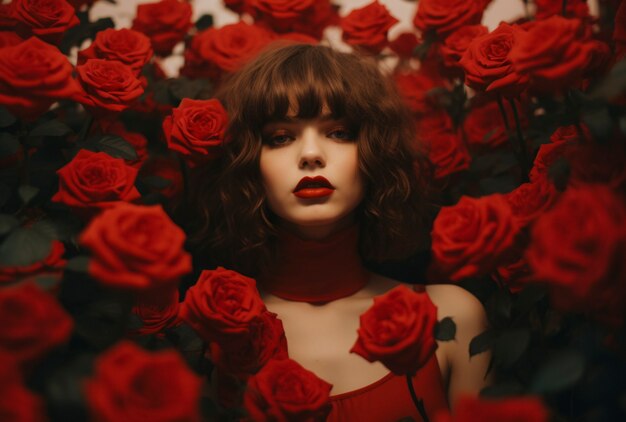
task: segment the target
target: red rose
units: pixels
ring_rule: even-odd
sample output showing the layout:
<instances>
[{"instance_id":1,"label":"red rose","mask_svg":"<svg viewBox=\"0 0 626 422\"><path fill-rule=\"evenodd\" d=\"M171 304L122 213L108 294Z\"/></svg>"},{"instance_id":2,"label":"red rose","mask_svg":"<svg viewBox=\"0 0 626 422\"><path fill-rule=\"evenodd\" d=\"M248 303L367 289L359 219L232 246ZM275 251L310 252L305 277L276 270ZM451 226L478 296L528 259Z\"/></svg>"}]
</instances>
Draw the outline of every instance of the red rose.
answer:
<instances>
[{"instance_id":1,"label":"red rose","mask_svg":"<svg viewBox=\"0 0 626 422\"><path fill-rule=\"evenodd\" d=\"M476 199L464 195L456 205L442 208L434 222L432 233L432 247L433 261L431 267L431 275L437 278L445 278L455 282L464 278L484 275L492 271L500 262L513 249L518 231L510 206L501 194L494 194Z\"/></svg>"},{"instance_id":2,"label":"red rose","mask_svg":"<svg viewBox=\"0 0 626 422\"><path fill-rule=\"evenodd\" d=\"M318 44L318 40L308 35L302 33L292 32L287 33L278 34L277 39L284 40L292 41L297 43L314 45Z\"/></svg>"},{"instance_id":3,"label":"red rose","mask_svg":"<svg viewBox=\"0 0 626 422\"><path fill-rule=\"evenodd\" d=\"M390 28L400 21L390 15L386 7L376 0L364 7L352 10L348 15L341 19L340 25L343 32L342 37L345 42L355 48L361 48L374 54L378 54L388 44L387 34Z\"/></svg>"},{"instance_id":4,"label":"red rose","mask_svg":"<svg viewBox=\"0 0 626 422\"><path fill-rule=\"evenodd\" d=\"M43 401L24 386L24 381L13 357L6 353L0 351L0 414L5 421L28 422L44 422L46 419L44 412L45 410Z\"/></svg>"},{"instance_id":5,"label":"red rose","mask_svg":"<svg viewBox=\"0 0 626 422\"><path fill-rule=\"evenodd\" d=\"M550 416L548 411L539 398L531 397L520 397L508 398L497 400L492 399L488 400L477 397L469 396L462 396L457 402L453 416L447 411L437 414L434 422L499 422L504 421L527 422L549 422Z\"/></svg>"},{"instance_id":6,"label":"red rose","mask_svg":"<svg viewBox=\"0 0 626 422\"><path fill-rule=\"evenodd\" d=\"M207 342L218 341L229 342L236 336L249 335L251 323L265 311L265 307L256 287L256 281L237 272L218 267L214 270L203 270L195 285L191 287L188 291L180 311L181 319L185 321Z\"/></svg>"},{"instance_id":7,"label":"red rose","mask_svg":"<svg viewBox=\"0 0 626 422\"><path fill-rule=\"evenodd\" d=\"M563 2L556 0L533 0L536 8L535 13L535 20L542 20L554 15L561 15L562 13ZM589 8L586 0L568 0L567 3L565 16L571 18L589 18Z\"/></svg>"},{"instance_id":8,"label":"red rose","mask_svg":"<svg viewBox=\"0 0 626 422\"><path fill-rule=\"evenodd\" d=\"M0 31L0 48L18 45L25 40L12 31Z\"/></svg>"},{"instance_id":9,"label":"red rose","mask_svg":"<svg viewBox=\"0 0 626 422\"><path fill-rule=\"evenodd\" d=\"M318 40L322 38L324 30L329 26L338 26L340 21L336 7L328 0L315 0L312 9L299 20L295 21L290 31L301 33L312 36Z\"/></svg>"},{"instance_id":10,"label":"red rose","mask_svg":"<svg viewBox=\"0 0 626 422\"><path fill-rule=\"evenodd\" d=\"M15 17L14 19L13 14L13 9L14 5L11 1L11 3L4 3L0 4L0 29L7 30L13 30L16 25Z\"/></svg>"},{"instance_id":11,"label":"red rose","mask_svg":"<svg viewBox=\"0 0 626 422\"><path fill-rule=\"evenodd\" d=\"M594 52L594 43L590 41L589 33L582 22L577 19L567 19L560 16L553 16L545 20L538 22L526 32L521 34L508 55L517 73L530 76L535 87L540 90L551 92L562 90L578 82L581 78L589 64Z\"/></svg>"},{"instance_id":12,"label":"red rose","mask_svg":"<svg viewBox=\"0 0 626 422\"><path fill-rule=\"evenodd\" d=\"M223 0L224 6L229 9L235 12L235 13L242 14L248 11L250 1L248 0Z\"/></svg>"},{"instance_id":13,"label":"red rose","mask_svg":"<svg viewBox=\"0 0 626 422\"><path fill-rule=\"evenodd\" d=\"M18 23L18 31L25 37L32 35L39 37L44 40L53 43L58 43L68 30L80 23L79 19L76 17L74 8L65 0L48 0L44 1L36 0L13 0L13 17Z\"/></svg>"},{"instance_id":14,"label":"red rose","mask_svg":"<svg viewBox=\"0 0 626 422\"><path fill-rule=\"evenodd\" d=\"M83 64L89 59L102 59L119 61L131 67L137 76L141 71L143 66L149 61L153 54L153 52L149 38L140 32L128 29L118 29L109 28L97 33L95 39L87 49L78 52L78 65Z\"/></svg>"},{"instance_id":15,"label":"red rose","mask_svg":"<svg viewBox=\"0 0 626 422\"><path fill-rule=\"evenodd\" d=\"M592 140L592 136L586 125L580 124L578 128L576 125L563 126L559 127L550 137L550 141L553 143L564 142L573 142L586 143Z\"/></svg>"},{"instance_id":16,"label":"red rose","mask_svg":"<svg viewBox=\"0 0 626 422\"><path fill-rule=\"evenodd\" d=\"M209 28L195 35L185 52L185 64L180 73L191 78L205 78L216 80L224 73L231 73L237 70L246 62L250 60L266 46L274 37L270 32L258 26L247 24L243 22L226 25L220 28Z\"/></svg>"},{"instance_id":17,"label":"red rose","mask_svg":"<svg viewBox=\"0 0 626 422\"><path fill-rule=\"evenodd\" d=\"M66 263L66 261L63 257L65 250L63 243L55 240L52 243L51 249L48 255L44 260L24 266L14 267L10 267L0 266L0 283L11 282L26 277L34 276L40 274L52 274L60 278L61 274Z\"/></svg>"},{"instance_id":18,"label":"red rose","mask_svg":"<svg viewBox=\"0 0 626 422\"><path fill-rule=\"evenodd\" d=\"M79 237L79 243L91 251L91 260L89 264L89 273L104 284L115 287L138 289L152 288L178 282L179 278L191 271L191 257L183 248L185 233L173 223L160 206L139 206L121 202L95 217Z\"/></svg>"},{"instance_id":19,"label":"red rose","mask_svg":"<svg viewBox=\"0 0 626 422\"><path fill-rule=\"evenodd\" d=\"M120 158L114 158L103 152L97 152L81 149L75 157L66 165L57 171L59 178L59 190L51 199L55 202L60 202L89 216L96 211L110 207L119 201L133 201L141 196L134 185L138 170L129 166Z\"/></svg>"},{"instance_id":20,"label":"red rose","mask_svg":"<svg viewBox=\"0 0 626 422\"><path fill-rule=\"evenodd\" d=\"M420 115L415 119L417 131L419 137L427 137L429 134L442 131L444 132L453 130L453 124L452 120L447 112L443 110L438 110L436 111Z\"/></svg>"},{"instance_id":21,"label":"red rose","mask_svg":"<svg viewBox=\"0 0 626 422\"><path fill-rule=\"evenodd\" d=\"M446 35L463 26L480 24L483 12L486 5L479 1L455 0L420 0L413 22L415 26L423 32L435 31L439 35Z\"/></svg>"},{"instance_id":22,"label":"red rose","mask_svg":"<svg viewBox=\"0 0 626 422\"><path fill-rule=\"evenodd\" d=\"M517 26L512 26L506 23L501 23L493 32L476 38L471 42L459 62L465 72L465 84L478 91L497 92L509 97L516 96L525 88L528 82L528 76L519 74L515 71L508 54L525 32Z\"/></svg>"},{"instance_id":23,"label":"red rose","mask_svg":"<svg viewBox=\"0 0 626 422\"><path fill-rule=\"evenodd\" d=\"M557 198L558 194L553 184L545 178L541 178L531 183L524 183L512 191L504 195L505 200L509 203L514 217L517 221L520 227L527 226L535 220L546 211L551 208Z\"/></svg>"},{"instance_id":24,"label":"red rose","mask_svg":"<svg viewBox=\"0 0 626 422\"><path fill-rule=\"evenodd\" d=\"M152 291L146 292L140 295L132 309L132 313L142 321L143 325L138 329L131 333L135 335L141 335L154 334L174 325L178 322L179 300L178 286L174 285L165 287Z\"/></svg>"},{"instance_id":25,"label":"red rose","mask_svg":"<svg viewBox=\"0 0 626 422\"><path fill-rule=\"evenodd\" d=\"M493 278L500 282L504 283L512 293L518 293L529 283L533 281L533 274L531 269L525 256L521 255L518 259L504 265L499 266L495 271Z\"/></svg>"},{"instance_id":26,"label":"red rose","mask_svg":"<svg viewBox=\"0 0 626 422\"><path fill-rule=\"evenodd\" d=\"M200 411L201 379L188 368L180 355L176 351L168 350L151 353L142 349L130 342L126 341L119 343L98 357L95 364L94 374L85 384L85 393L92 422L115 422L119 421L136 422L152 421L159 422L173 421L190 422L199 422L201 418Z\"/></svg>"},{"instance_id":27,"label":"red rose","mask_svg":"<svg viewBox=\"0 0 626 422\"><path fill-rule=\"evenodd\" d=\"M413 113L417 114L429 112L438 107L435 96L430 94L433 89L443 86L444 82L439 77L428 72L420 71L414 72L401 72L394 74L393 78L400 94L405 103Z\"/></svg>"},{"instance_id":28,"label":"red rose","mask_svg":"<svg viewBox=\"0 0 626 422\"><path fill-rule=\"evenodd\" d=\"M185 1L173 0L162 0L155 3L147 3L138 5L135 19L133 20L132 29L140 32L146 35L150 38L154 51L159 55L164 56L168 56L176 44L183 40L191 26L192 9L191 4Z\"/></svg>"},{"instance_id":29,"label":"red rose","mask_svg":"<svg viewBox=\"0 0 626 422\"><path fill-rule=\"evenodd\" d=\"M137 158L133 160L125 160L126 164L135 168L135 169L139 169L148 157L148 140L143 134L135 132L128 131L121 122L116 121L106 126L103 131L109 134L113 134L121 137L132 145L137 155Z\"/></svg>"},{"instance_id":30,"label":"red rose","mask_svg":"<svg viewBox=\"0 0 626 422\"><path fill-rule=\"evenodd\" d=\"M395 39L389 42L389 48L394 52L401 58L408 59L412 57L415 49L420 43L419 39L417 37L414 33L408 32L404 32L399 34Z\"/></svg>"},{"instance_id":31,"label":"red rose","mask_svg":"<svg viewBox=\"0 0 626 422\"><path fill-rule=\"evenodd\" d=\"M590 310L610 314L623 314L624 309L623 304L626 299L626 231L623 226L626 216L626 208L620 198L614 195L609 188L599 185L591 185L582 187L567 189L553 208L544 214L535 222L532 232L532 241L527 251L527 259L535 275L536 280L545 282L554 288L553 300L558 307L567 310Z\"/></svg>"},{"instance_id":32,"label":"red rose","mask_svg":"<svg viewBox=\"0 0 626 422\"><path fill-rule=\"evenodd\" d=\"M464 53L468 48L471 42L476 38L488 34L489 30L486 26L478 24L479 25L470 25L464 26L456 30L446 38L440 47L440 51L445 65L449 67L455 67L459 66L459 62Z\"/></svg>"},{"instance_id":33,"label":"red rose","mask_svg":"<svg viewBox=\"0 0 626 422\"><path fill-rule=\"evenodd\" d=\"M244 396L244 404L250 419L256 422L273 421L287 422L292 421L324 421L331 410L329 395L332 385L319 378L313 373L305 369L296 362L290 359L271 360L255 375L248 380L248 387Z\"/></svg>"},{"instance_id":34,"label":"red rose","mask_svg":"<svg viewBox=\"0 0 626 422\"><path fill-rule=\"evenodd\" d=\"M228 119L227 113L218 99L202 100L196 100L184 98L178 107L174 109L172 115L165 118L163 122L163 129L168 147L172 150L181 153L190 166L194 166L216 156L224 140Z\"/></svg>"},{"instance_id":35,"label":"red rose","mask_svg":"<svg viewBox=\"0 0 626 422\"><path fill-rule=\"evenodd\" d=\"M94 108L98 111L107 111L120 112L124 110L144 92L141 82L136 76L133 69L121 62L101 59L88 59L85 63L76 67L79 80L86 92L77 100L86 106Z\"/></svg>"},{"instance_id":36,"label":"red rose","mask_svg":"<svg viewBox=\"0 0 626 422\"><path fill-rule=\"evenodd\" d=\"M65 56L55 47L42 41L35 37L31 38L17 45L0 49L0 104L6 107L14 114L21 117L34 119L47 110L53 102L59 99L74 98L81 90L79 84L72 77L73 67ZM23 71L28 68L28 72Z\"/></svg>"},{"instance_id":37,"label":"red rose","mask_svg":"<svg viewBox=\"0 0 626 422\"><path fill-rule=\"evenodd\" d=\"M270 359L288 359L287 343L282 323L273 312L266 311L250 322L249 335L244 336L241 341L230 343L211 343L211 360L224 371L243 379L258 372Z\"/></svg>"},{"instance_id":38,"label":"red rose","mask_svg":"<svg viewBox=\"0 0 626 422\"><path fill-rule=\"evenodd\" d=\"M434 175L435 179L441 179L452 174L468 169L471 161L471 157L462 142L458 134L450 131L440 130L434 132L421 134L420 137L423 141L427 154L428 158L434 165Z\"/></svg>"},{"instance_id":39,"label":"red rose","mask_svg":"<svg viewBox=\"0 0 626 422\"><path fill-rule=\"evenodd\" d=\"M0 289L0 323L4 327L0 332L0 350L8 352L23 365L40 359L50 351L68 340L73 328L73 321L52 295L42 290L30 281L13 286Z\"/></svg>"},{"instance_id":40,"label":"red rose","mask_svg":"<svg viewBox=\"0 0 626 422\"><path fill-rule=\"evenodd\" d=\"M249 0L248 3L249 12L255 17L256 22L263 24L277 32L288 32L293 31L293 27L296 22L303 21L311 12L314 6L315 0Z\"/></svg>"},{"instance_id":41,"label":"red rose","mask_svg":"<svg viewBox=\"0 0 626 422\"><path fill-rule=\"evenodd\" d=\"M84 6L92 6L97 0L66 0L77 10L81 9Z\"/></svg>"},{"instance_id":42,"label":"red rose","mask_svg":"<svg viewBox=\"0 0 626 422\"><path fill-rule=\"evenodd\" d=\"M462 124L462 133L466 142L471 150L492 149L500 146L509 141L509 133L507 133L506 127L498 105L496 101L487 101L481 104L473 102ZM510 106L505 103L505 111L509 122L512 122L513 114ZM522 116L522 126L526 126L528 121Z\"/></svg>"},{"instance_id":43,"label":"red rose","mask_svg":"<svg viewBox=\"0 0 626 422\"><path fill-rule=\"evenodd\" d=\"M437 345L434 336L435 327L437 322L437 309L425 292L416 292L405 286L401 285L380 296L374 297L374 304L364 313L360 317L360 327L358 331L358 339L350 351L360 355L370 362L379 361L394 373L398 375L414 374L434 355Z\"/></svg>"}]
</instances>

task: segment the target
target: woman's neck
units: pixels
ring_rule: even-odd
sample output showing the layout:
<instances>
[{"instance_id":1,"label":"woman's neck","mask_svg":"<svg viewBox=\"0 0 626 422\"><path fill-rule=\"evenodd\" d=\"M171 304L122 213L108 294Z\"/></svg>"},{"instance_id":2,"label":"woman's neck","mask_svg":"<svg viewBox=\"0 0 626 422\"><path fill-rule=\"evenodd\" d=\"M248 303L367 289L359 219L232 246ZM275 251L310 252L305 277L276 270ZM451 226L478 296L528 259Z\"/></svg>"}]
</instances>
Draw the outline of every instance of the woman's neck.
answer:
<instances>
[{"instance_id":1,"label":"woman's neck","mask_svg":"<svg viewBox=\"0 0 626 422\"><path fill-rule=\"evenodd\" d=\"M369 280L369 274L363 265L358 250L358 226L354 224L320 240L314 239L304 239L285 230L280 231L278 239L278 256L276 264L258 277L259 287L262 291L287 300L315 303L324 303L352 295L363 288Z\"/></svg>"}]
</instances>

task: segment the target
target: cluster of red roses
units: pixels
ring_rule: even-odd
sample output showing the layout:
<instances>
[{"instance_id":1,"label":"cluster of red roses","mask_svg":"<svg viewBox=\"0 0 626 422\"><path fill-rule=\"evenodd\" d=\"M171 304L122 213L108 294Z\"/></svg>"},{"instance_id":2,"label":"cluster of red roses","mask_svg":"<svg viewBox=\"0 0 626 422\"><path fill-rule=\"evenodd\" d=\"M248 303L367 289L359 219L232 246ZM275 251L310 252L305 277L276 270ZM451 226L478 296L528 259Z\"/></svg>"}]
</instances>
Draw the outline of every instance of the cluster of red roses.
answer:
<instances>
[{"instance_id":1,"label":"cluster of red roses","mask_svg":"<svg viewBox=\"0 0 626 422\"><path fill-rule=\"evenodd\" d=\"M289 359L282 324L262 303L251 279L224 269L204 272L181 304L178 295L179 280L191 272L191 257L184 249L185 235L161 206L136 205L148 190L139 182L142 175L158 174L172 182L157 189L164 197L175 197L182 188L181 166L167 156L151 157L160 145L122 123L121 116L150 116L169 151L178 154L188 168L204 164L219 152L229 118L219 101L206 97L163 102L153 85L165 79L155 56L167 57L178 42L185 41L183 77L206 78L217 84L276 38L317 44L328 25L339 25L343 40L361 54L382 55L391 50L399 59L393 77L415 118L420 143L435 166L435 179L445 193L460 185L467 196L453 195L434 221L430 277L437 282L492 278L515 293L532 283L548 285L555 308L586 313L615 327L624 321L626 232L624 228L626 183L624 133L611 125L605 138L578 120L580 111L569 105L572 89L587 90L626 53L626 3L621 1L612 38L596 31L597 23L583 0L535 0L534 19L501 24L491 32L480 22L490 0L420 0L414 20L421 37L407 32L389 41L388 31L397 21L377 0L340 18L329 0L225 0L224 5L245 17L240 22L218 28L194 29L190 1L166 0L139 5L131 29L103 29L96 34L88 47L78 51L76 67L57 48L64 34L81 24L76 14L95 0L15 0L0 5L0 104L11 113L0 115L3 144L0 169L16 177L15 189L24 203L1 200L0 233L3 255L11 245L29 245L38 258L0 256L0 388L4 391L0 412L18 420L43 420L43 400L24 386L24 378L37 377L38 363L70 346L78 323L57 299L65 287L64 270L77 271L77 245L89 251L88 274L104 288L132 295L132 310L142 324L127 330L128 336L162 338L177 327L189 324L207 345L221 388L230 384L237 398L248 384L242 399L253 420L298 420L326 415L330 385ZM93 420L158 420L167 408L167 420L201 420L202 381L173 350L150 353L127 341L119 341L98 356L92 372L79 380ZM371 361L379 360L397 373L413 373L434 351L435 309L424 295L398 290L376 300L372 309L362 316L359 338L352 351ZM54 168L59 178L53 192L30 209L24 194L31 162L50 146L40 141L57 122L69 117L79 103L98 125L85 124L78 137L63 129L65 163ZM505 420L512 414L539 421L548 420L546 409L534 399L517 399L501 404L462 399L454 420ZM33 242L36 224L51 200L79 215L81 228L63 241L58 235L42 249ZM567 105L568 124L557 123L548 143L534 140L527 129L554 110L541 106L546 97ZM514 188L486 193L466 180L471 178L514 177ZM381 351L381 314L397 319L391 345ZM494 174L476 168L490 155L496 157ZM476 92L469 102L460 94L466 84ZM103 140L98 149L85 140L91 135ZM52 292L44 291L45 276L53 279ZM610 101L624 103L616 91ZM219 391L225 400L233 391ZM302 394L294 398L293 384Z\"/></svg>"}]
</instances>

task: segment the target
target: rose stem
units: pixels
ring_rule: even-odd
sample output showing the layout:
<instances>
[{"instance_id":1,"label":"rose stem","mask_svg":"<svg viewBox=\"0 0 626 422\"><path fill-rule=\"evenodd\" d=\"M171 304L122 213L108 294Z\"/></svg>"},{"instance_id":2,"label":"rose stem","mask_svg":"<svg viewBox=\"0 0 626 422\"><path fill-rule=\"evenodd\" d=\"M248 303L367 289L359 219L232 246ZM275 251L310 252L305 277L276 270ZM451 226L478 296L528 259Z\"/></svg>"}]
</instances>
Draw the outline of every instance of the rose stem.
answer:
<instances>
[{"instance_id":1,"label":"rose stem","mask_svg":"<svg viewBox=\"0 0 626 422\"><path fill-rule=\"evenodd\" d=\"M574 125L576 129L580 142L584 142L588 140L580 124L580 118L579 107L575 104L573 99L571 90L567 90L564 95L565 105L567 114L574 116Z\"/></svg>"},{"instance_id":2,"label":"rose stem","mask_svg":"<svg viewBox=\"0 0 626 422\"><path fill-rule=\"evenodd\" d=\"M567 0L563 0L562 3L562 16L566 17Z\"/></svg>"},{"instance_id":3,"label":"rose stem","mask_svg":"<svg viewBox=\"0 0 626 422\"><path fill-rule=\"evenodd\" d=\"M84 142L93 124L94 120L93 116L91 114L87 114L87 115L86 119L81 128L79 135L78 142L79 144Z\"/></svg>"},{"instance_id":4,"label":"rose stem","mask_svg":"<svg viewBox=\"0 0 626 422\"><path fill-rule=\"evenodd\" d=\"M407 374L406 377L408 388L413 401L424 422L430 422L426 412L424 405L423 400L417 397L412 382L412 376L409 374Z\"/></svg>"},{"instance_id":5,"label":"rose stem","mask_svg":"<svg viewBox=\"0 0 626 422\"><path fill-rule=\"evenodd\" d=\"M183 208L188 210L189 198L189 170L185 162L180 154L178 156L179 164L181 171L183 183Z\"/></svg>"},{"instance_id":6,"label":"rose stem","mask_svg":"<svg viewBox=\"0 0 626 422\"><path fill-rule=\"evenodd\" d=\"M516 159L522 170L523 175L522 176L523 181L526 181L528 172L523 159L521 153L517 151L517 148L515 147L515 143L511 134L512 132L511 127L509 123L501 94L497 96L497 101L500 111L510 143L513 145L513 151L516 157Z\"/></svg>"},{"instance_id":7,"label":"rose stem","mask_svg":"<svg viewBox=\"0 0 626 422\"><path fill-rule=\"evenodd\" d=\"M521 127L521 125L516 104L514 99L510 98L509 100L513 113L516 126L517 140L520 151L521 162L522 172L523 172L522 177L523 182L529 182L528 175L530 171L530 166L527 148L524 139Z\"/></svg>"}]
</instances>

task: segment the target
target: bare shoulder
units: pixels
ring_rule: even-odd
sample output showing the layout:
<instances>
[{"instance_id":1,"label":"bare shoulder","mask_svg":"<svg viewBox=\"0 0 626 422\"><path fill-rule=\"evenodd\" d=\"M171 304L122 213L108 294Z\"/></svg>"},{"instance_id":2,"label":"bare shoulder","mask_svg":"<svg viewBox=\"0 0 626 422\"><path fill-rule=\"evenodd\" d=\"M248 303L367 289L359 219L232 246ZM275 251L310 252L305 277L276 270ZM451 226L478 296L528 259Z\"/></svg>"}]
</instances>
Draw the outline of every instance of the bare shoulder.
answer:
<instances>
[{"instance_id":1,"label":"bare shoulder","mask_svg":"<svg viewBox=\"0 0 626 422\"><path fill-rule=\"evenodd\" d=\"M459 318L465 320L476 320L476 322L486 321L486 317L484 309L480 301L471 293L461 287L451 284L434 284L426 286L426 290L434 304L437 306L440 316L449 316Z\"/></svg>"}]
</instances>

